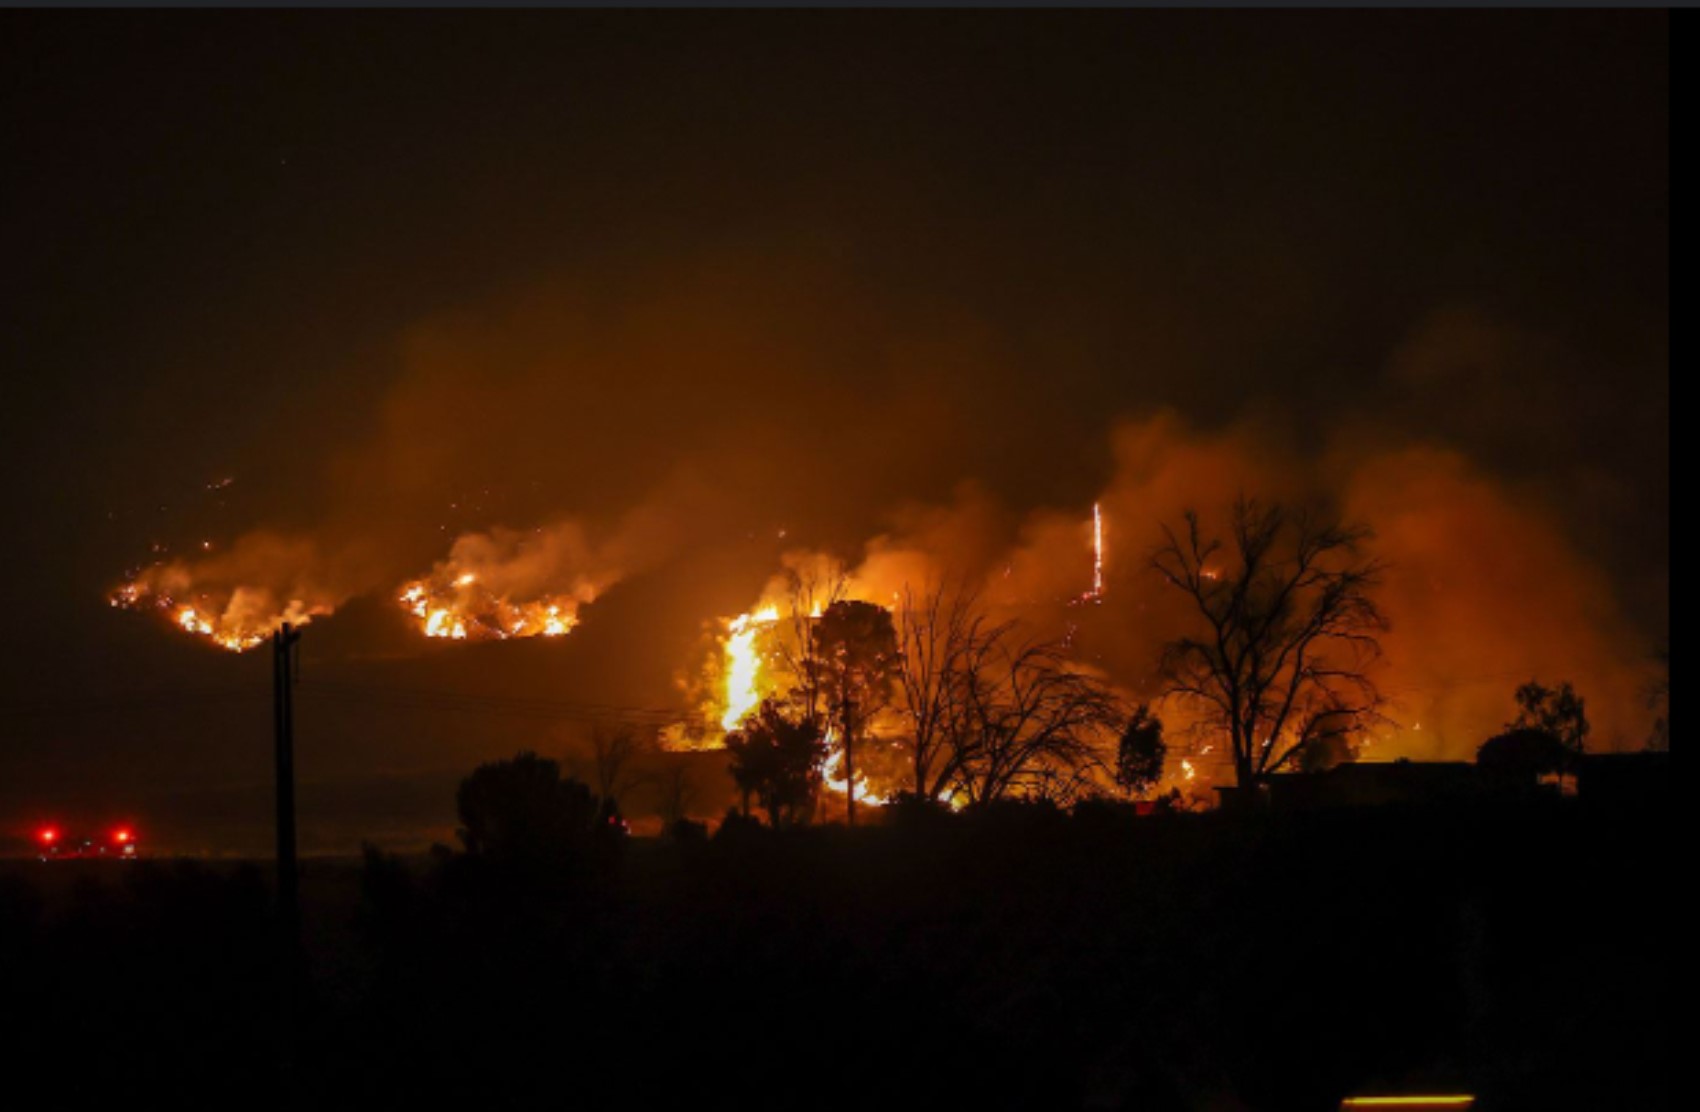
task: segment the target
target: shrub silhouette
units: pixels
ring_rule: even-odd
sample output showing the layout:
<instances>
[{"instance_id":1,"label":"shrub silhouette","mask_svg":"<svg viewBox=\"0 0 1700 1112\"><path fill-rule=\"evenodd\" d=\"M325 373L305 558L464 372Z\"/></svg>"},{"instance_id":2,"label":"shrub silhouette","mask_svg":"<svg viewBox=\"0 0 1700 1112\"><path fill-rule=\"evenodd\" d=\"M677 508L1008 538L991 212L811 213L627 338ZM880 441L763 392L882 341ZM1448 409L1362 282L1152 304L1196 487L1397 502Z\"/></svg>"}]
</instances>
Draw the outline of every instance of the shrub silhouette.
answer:
<instances>
[{"instance_id":1,"label":"shrub silhouette","mask_svg":"<svg viewBox=\"0 0 1700 1112\"><path fill-rule=\"evenodd\" d=\"M1572 762L1573 754L1558 737L1542 729L1523 727L1511 729L1485 741L1478 750L1477 763L1482 770L1500 781L1508 784L1513 782L1531 786L1541 776L1562 773Z\"/></svg>"},{"instance_id":2,"label":"shrub silhouette","mask_svg":"<svg viewBox=\"0 0 1700 1112\"><path fill-rule=\"evenodd\" d=\"M457 808L461 824L458 834L469 859L523 872L537 871L595 878L606 874L625 839L626 826L611 801L600 800L583 782L562 775L557 762L524 751L512 759L484 764L462 781L457 792Z\"/></svg>"}]
</instances>

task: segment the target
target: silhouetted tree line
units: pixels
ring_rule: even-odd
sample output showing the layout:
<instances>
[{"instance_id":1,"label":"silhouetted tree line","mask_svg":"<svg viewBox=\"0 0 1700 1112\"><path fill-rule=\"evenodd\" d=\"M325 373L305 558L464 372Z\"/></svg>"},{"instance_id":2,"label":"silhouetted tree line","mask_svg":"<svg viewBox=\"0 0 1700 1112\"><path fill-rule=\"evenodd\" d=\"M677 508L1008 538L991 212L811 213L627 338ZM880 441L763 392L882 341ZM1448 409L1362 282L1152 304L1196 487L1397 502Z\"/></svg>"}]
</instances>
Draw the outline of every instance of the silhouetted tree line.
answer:
<instances>
[{"instance_id":1,"label":"silhouetted tree line","mask_svg":"<svg viewBox=\"0 0 1700 1112\"><path fill-rule=\"evenodd\" d=\"M76 871L41 865L0 871L0 971L11 1013L28 1019L9 1036L15 1072L51 1085L59 1105L86 1106L168 1091L176 1101L280 1108L465 1104L654 1107L733 1102L749 1107L1333 1107L1349 1092L1450 1089L1477 1092L1489 1110L1669 1106L1668 1013L1675 887L1657 848L1675 836L1668 811L1638 807L1609 812L1534 798L1504 806L1134 817L1129 802L998 799L956 814L911 794L870 827L768 825L734 812L712 837L630 839L597 792L532 754L477 768L459 790L460 844L408 859L369 849L359 865L310 861L304 866L306 981L286 992L263 875L250 868L148 864Z\"/></svg>"},{"instance_id":2,"label":"silhouetted tree line","mask_svg":"<svg viewBox=\"0 0 1700 1112\"><path fill-rule=\"evenodd\" d=\"M1633 849L1659 828L1647 815L1606 832L1579 827L1575 811L1361 812L1302 817L1217 815L1138 819L1114 801L993 800L957 815L910 795L874 829L769 826L733 813L710 840L649 842L649 859L605 851L577 822L503 824L555 840L551 848L495 856L473 840L420 869L373 852L365 865L366 943L378 960L377 992L361 1003L362 1029L402 1032L401 1044L358 1064L368 1098L404 1091L464 1092L499 1101L555 1084L544 1065L570 1054L579 1101L643 1106L704 1100L722 1092L759 1107L971 1104L993 1107L1331 1107L1346 1093L1409 1086L1480 1091L1496 1108L1587 1107L1607 1094L1659 1104L1657 953L1664 928L1642 918L1659 899ZM581 882L563 886L502 864L583 855L613 866L570 869ZM1602 1035L1589 1025L1598 1002L1609 1001L1626 1026ZM527 758L481 769L468 782L499 783ZM580 818L582 795L570 790L554 795ZM522 806L540 795L529 786L507 797ZM1569 1050L1586 1037L1599 1057Z\"/></svg>"},{"instance_id":3,"label":"silhouetted tree line","mask_svg":"<svg viewBox=\"0 0 1700 1112\"><path fill-rule=\"evenodd\" d=\"M789 681L725 738L744 818L756 807L774 826L807 822L816 812L830 749L843 749L839 778L860 785L860 769L873 769L897 799L979 805L1008 799L1053 800L1066 806L1092 796L1148 797L1163 782L1171 744L1152 704L1129 705L1104 676L1074 660L1066 642L1029 639L1016 622L996 620L975 592L952 581L902 593L894 612L871 602L845 599L845 580L792 573L790 635L778 645L777 660ZM1235 502L1220 537L1189 512L1150 557L1150 569L1185 600L1191 628L1165 643L1158 669L1163 703L1186 721L1185 736L1201 750L1227 753L1241 798L1250 799L1280 772L1322 773L1357 759L1369 730L1392 723L1373 676L1388 623L1374 597L1387 569L1368 552L1369 530L1322 513L1244 499ZM1481 748L1481 767L1507 785L1569 776L1584 750L1588 729L1583 700L1568 681L1551 688L1533 680L1516 690L1518 717ZM1652 745L1668 745L1668 718L1661 714ZM1668 682L1648 695L1657 709L1668 705Z\"/></svg>"},{"instance_id":4,"label":"silhouetted tree line","mask_svg":"<svg viewBox=\"0 0 1700 1112\"><path fill-rule=\"evenodd\" d=\"M732 1102L746 1107L1328 1108L1352 1092L1469 1091L1496 1110L1669 1106L1672 1096L1668 1025L1675 884L1659 852L1675 836L1668 808L1584 808L1528 791L1481 803L1198 815L1151 803L1171 742L1150 705L1128 706L1063 650L990 620L971 593L944 588L901 600L895 614L866 603L797 608L791 690L767 702L727 738L734 781L745 799L713 831L690 818L692 785L680 766L639 774L641 738L599 731L582 778L531 752L478 767L458 786L458 843L409 859L368 848L359 864L307 863L304 967L279 945L264 878L253 869L143 864L111 870L0 871L0 986L24 1029L12 1038L14 1079L29 1073L74 1107L168 1093L175 1101L271 1108L414 1105L664 1107ZM1168 646L1167 693L1201 712L1249 783L1350 758L1354 736L1382 712L1366 668L1382 621L1368 594L1381 570L1359 552L1362 533L1242 503L1224 544L1190 521L1154 559L1195 607L1200 631ZM1482 769L1523 785L1573 772L1589 733L1583 698L1567 683L1518 688L1516 717L1478 753ZM829 732L905 786L866 829L811 824ZM658 791L667 838L630 839L619 803L647 777ZM890 735L869 727L882 714L904 724Z\"/></svg>"}]
</instances>

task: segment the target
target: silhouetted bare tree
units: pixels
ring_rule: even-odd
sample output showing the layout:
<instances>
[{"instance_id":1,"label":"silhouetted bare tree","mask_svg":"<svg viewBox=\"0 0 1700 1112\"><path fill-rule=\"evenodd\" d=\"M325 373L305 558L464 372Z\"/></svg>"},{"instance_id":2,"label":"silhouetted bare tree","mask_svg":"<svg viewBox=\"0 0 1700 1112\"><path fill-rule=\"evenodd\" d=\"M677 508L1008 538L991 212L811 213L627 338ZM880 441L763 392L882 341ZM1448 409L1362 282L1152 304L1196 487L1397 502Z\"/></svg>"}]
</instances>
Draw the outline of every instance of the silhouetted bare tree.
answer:
<instances>
[{"instance_id":1,"label":"silhouetted bare tree","mask_svg":"<svg viewBox=\"0 0 1700 1112\"><path fill-rule=\"evenodd\" d=\"M956 736L958 770L954 781L970 802L984 803L1019 794L1066 802L1076 796L1092 773L1102 768L1104 752L1123 718L1123 708L1107 684L1097 676L1076 668L1059 642L1017 642L1007 630L980 646L963 677L964 721Z\"/></svg>"},{"instance_id":2,"label":"silhouetted bare tree","mask_svg":"<svg viewBox=\"0 0 1700 1112\"><path fill-rule=\"evenodd\" d=\"M958 779L966 751L964 739L970 733L968 676L982 664L988 648L1009 634L1009 625L991 622L979 608L976 596L965 587L941 584L921 593L906 588L898 616L901 702L912 769L911 791L918 799L937 800Z\"/></svg>"},{"instance_id":3,"label":"silhouetted bare tree","mask_svg":"<svg viewBox=\"0 0 1700 1112\"><path fill-rule=\"evenodd\" d=\"M696 794L696 787L687 762L673 757L666 762L656 777L658 812L665 826L669 828L678 822L689 817L689 809Z\"/></svg>"},{"instance_id":4,"label":"silhouetted bare tree","mask_svg":"<svg viewBox=\"0 0 1700 1112\"><path fill-rule=\"evenodd\" d=\"M1072 664L1062 643L1018 639L1017 623L991 619L971 589L945 583L922 592L906 590L900 610L899 708L905 721L914 797L930 801L955 793L972 802L988 802L1012 795L1072 800L1088 776L1104 767L1106 751L1122 721L1122 706L1103 679Z\"/></svg>"},{"instance_id":5,"label":"silhouetted bare tree","mask_svg":"<svg viewBox=\"0 0 1700 1112\"><path fill-rule=\"evenodd\" d=\"M620 812L628 794L643 782L644 774L634 764L643 754L653 748L653 740L629 725L598 725L593 728L591 736L592 773L597 794L615 810Z\"/></svg>"},{"instance_id":6,"label":"silhouetted bare tree","mask_svg":"<svg viewBox=\"0 0 1700 1112\"><path fill-rule=\"evenodd\" d=\"M1324 727L1316 730L1316 737L1313 742L1302 747L1292 759L1299 771L1312 774L1326 772L1341 765L1356 762L1362 749L1358 743L1358 732L1348 723L1342 723L1336 728Z\"/></svg>"},{"instance_id":7,"label":"silhouetted bare tree","mask_svg":"<svg viewBox=\"0 0 1700 1112\"><path fill-rule=\"evenodd\" d=\"M1164 526L1166 541L1151 558L1156 571L1191 600L1202 630L1167 642L1161 663L1167 694L1202 710L1201 725L1227 737L1239 785L1248 787L1292 761L1308 747L1359 734L1380 715L1382 700L1367 670L1380 653L1378 636L1388 625L1372 596L1384 566L1362 555L1368 529L1241 498L1233 507L1230 544L1204 536L1196 513L1188 512L1181 533Z\"/></svg>"},{"instance_id":8,"label":"silhouetted bare tree","mask_svg":"<svg viewBox=\"0 0 1700 1112\"><path fill-rule=\"evenodd\" d=\"M817 645L819 620L826 610L843 599L848 587L848 578L836 564L826 568L792 568L787 572L789 623L787 634L776 639L775 651L781 666L792 677L786 696L803 719L819 724L823 731L832 710L824 696L823 658Z\"/></svg>"}]
</instances>

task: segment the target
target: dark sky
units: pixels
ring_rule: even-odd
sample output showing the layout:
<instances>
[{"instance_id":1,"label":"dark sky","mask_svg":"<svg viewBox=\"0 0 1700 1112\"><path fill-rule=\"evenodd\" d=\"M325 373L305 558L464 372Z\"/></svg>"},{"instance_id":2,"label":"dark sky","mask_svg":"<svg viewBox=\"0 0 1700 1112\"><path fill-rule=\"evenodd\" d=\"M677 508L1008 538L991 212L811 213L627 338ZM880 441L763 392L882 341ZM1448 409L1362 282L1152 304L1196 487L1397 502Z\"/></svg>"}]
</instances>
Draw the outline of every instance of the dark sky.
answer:
<instances>
[{"instance_id":1,"label":"dark sky","mask_svg":"<svg viewBox=\"0 0 1700 1112\"><path fill-rule=\"evenodd\" d=\"M1647 643L1668 637L1669 18L1661 13L380 13L9 13L0 16L0 242L8 616L0 673L0 826L46 808L135 814L210 844L266 769L264 704L194 702L194 692L264 687L264 660L220 654L104 606L103 595L151 549L272 529L424 569L458 530L616 517L641 503L689 504L688 552L596 612L626 616L628 633L464 663L433 652L390 667L405 682L658 702L690 629L742 606L773 568L748 539L779 522L813 544L855 546L901 501L940 500L973 479L1014 510L1089 503L1109 477L1114 422L1170 408L1204 431L1254 419L1321 453L1346 428L1374 438L1442 443L1554 518ZM416 738L371 715L316 757L326 799L389 798L379 781L449 775L507 744L465 724ZM418 655L373 602L324 624L336 651ZM612 678L570 654L624 658L640 642L648 660ZM62 708L128 692L157 693L147 709Z\"/></svg>"}]
</instances>

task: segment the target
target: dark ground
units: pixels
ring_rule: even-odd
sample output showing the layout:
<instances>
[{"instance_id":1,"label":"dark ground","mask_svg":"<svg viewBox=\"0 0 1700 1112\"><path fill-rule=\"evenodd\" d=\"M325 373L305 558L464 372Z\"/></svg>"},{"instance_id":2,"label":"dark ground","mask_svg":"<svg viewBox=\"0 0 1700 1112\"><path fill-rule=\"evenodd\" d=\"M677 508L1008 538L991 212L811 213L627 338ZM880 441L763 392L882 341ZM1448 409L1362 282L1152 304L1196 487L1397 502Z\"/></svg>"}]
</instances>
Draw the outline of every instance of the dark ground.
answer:
<instances>
[{"instance_id":1,"label":"dark ground","mask_svg":"<svg viewBox=\"0 0 1700 1112\"><path fill-rule=\"evenodd\" d=\"M57 1108L150 1094L243 1107L435 1104L593 1106L941 1106L1327 1109L1352 1092L1476 1092L1481 1110L1668 1107L1670 967L1675 916L1672 815L1667 805L1602 809L1568 800L1446 813L1387 809L1284 816L1185 815L1139 818L1109 809L1069 817L1028 808L863 830L733 831L708 843L631 840L610 867L544 874L465 859L310 860L304 867L307 986L291 1004L270 923L268 874L260 867L185 862L9 864L0 869L0 978L15 1025L8 1049L14 1070L59 1079Z\"/></svg>"}]
</instances>

